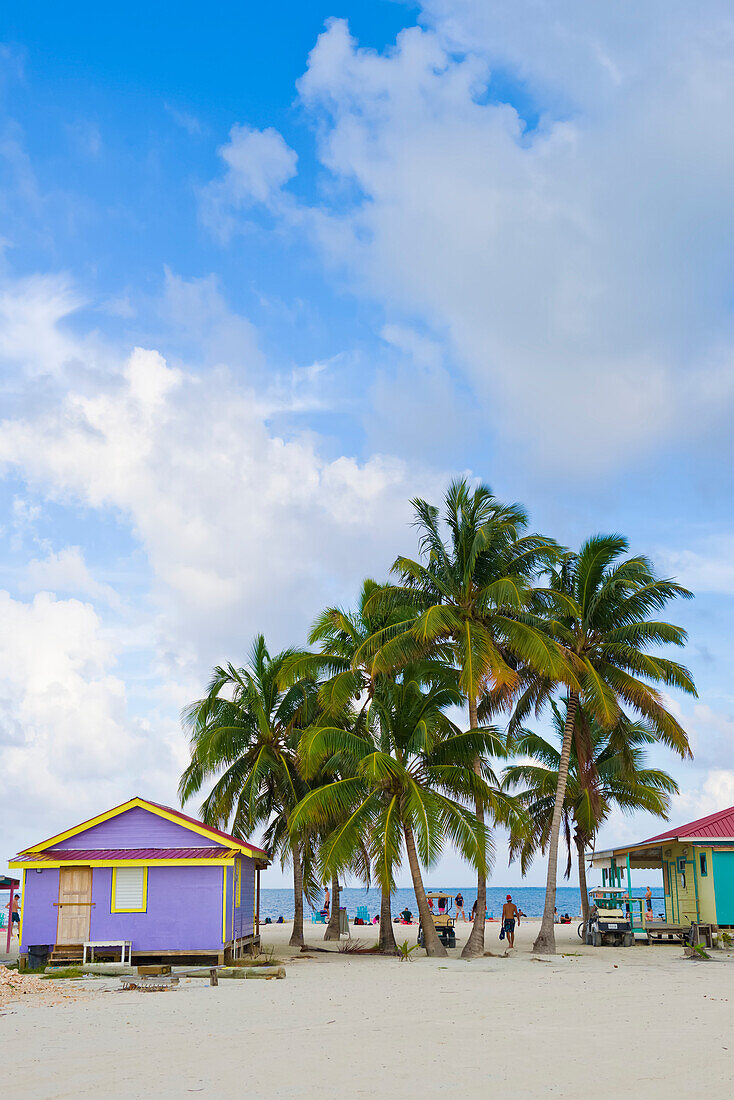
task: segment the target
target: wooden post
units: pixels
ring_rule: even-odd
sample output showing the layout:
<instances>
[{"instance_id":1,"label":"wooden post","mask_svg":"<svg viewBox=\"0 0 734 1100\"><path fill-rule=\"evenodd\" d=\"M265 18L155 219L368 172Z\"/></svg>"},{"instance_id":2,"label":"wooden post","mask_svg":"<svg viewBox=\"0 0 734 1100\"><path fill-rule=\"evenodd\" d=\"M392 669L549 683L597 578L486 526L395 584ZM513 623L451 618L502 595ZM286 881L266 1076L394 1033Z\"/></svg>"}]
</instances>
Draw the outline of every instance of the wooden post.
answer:
<instances>
[{"instance_id":1,"label":"wooden post","mask_svg":"<svg viewBox=\"0 0 734 1100\"><path fill-rule=\"evenodd\" d=\"M7 941L6 946L6 953L9 954L11 945L12 921L12 905L14 894L13 880L10 880L10 887L8 915Z\"/></svg>"}]
</instances>

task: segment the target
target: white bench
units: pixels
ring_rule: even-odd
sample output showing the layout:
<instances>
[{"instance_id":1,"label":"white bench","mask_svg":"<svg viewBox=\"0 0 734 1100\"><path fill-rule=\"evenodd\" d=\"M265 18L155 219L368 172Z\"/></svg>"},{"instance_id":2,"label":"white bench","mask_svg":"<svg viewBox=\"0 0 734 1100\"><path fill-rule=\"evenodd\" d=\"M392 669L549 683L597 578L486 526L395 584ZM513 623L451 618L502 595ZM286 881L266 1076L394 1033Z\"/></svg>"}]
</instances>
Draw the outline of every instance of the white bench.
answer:
<instances>
[{"instance_id":1,"label":"white bench","mask_svg":"<svg viewBox=\"0 0 734 1100\"><path fill-rule=\"evenodd\" d=\"M94 941L85 941L83 945L83 965L87 964L87 948L90 952L90 963L94 962L94 949L113 947L119 948L121 952L121 963L125 965L127 952L127 962L131 966L131 941L119 940L110 939L112 940Z\"/></svg>"}]
</instances>

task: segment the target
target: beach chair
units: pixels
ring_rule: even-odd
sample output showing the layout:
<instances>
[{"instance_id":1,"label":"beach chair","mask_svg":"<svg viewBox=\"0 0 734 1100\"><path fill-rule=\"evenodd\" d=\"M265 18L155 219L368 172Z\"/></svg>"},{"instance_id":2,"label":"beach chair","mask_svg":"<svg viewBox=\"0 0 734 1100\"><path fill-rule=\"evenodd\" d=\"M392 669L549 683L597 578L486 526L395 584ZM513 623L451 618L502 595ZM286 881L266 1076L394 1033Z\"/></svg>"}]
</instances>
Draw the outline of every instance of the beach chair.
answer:
<instances>
[{"instance_id":1,"label":"beach chair","mask_svg":"<svg viewBox=\"0 0 734 1100\"><path fill-rule=\"evenodd\" d=\"M369 923L370 919L368 910L367 906L358 906L357 911L357 918L362 919L365 923Z\"/></svg>"},{"instance_id":2,"label":"beach chair","mask_svg":"<svg viewBox=\"0 0 734 1100\"><path fill-rule=\"evenodd\" d=\"M312 911L312 924L326 924L326 919L324 914L319 912Z\"/></svg>"}]
</instances>

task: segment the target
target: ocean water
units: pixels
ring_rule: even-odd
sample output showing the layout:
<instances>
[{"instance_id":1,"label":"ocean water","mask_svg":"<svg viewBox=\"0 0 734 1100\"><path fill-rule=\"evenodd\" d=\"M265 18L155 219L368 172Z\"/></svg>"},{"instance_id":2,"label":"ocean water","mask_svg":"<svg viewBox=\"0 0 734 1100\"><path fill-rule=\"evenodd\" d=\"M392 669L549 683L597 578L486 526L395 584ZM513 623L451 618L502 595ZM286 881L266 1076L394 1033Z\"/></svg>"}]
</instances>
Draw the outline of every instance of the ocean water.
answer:
<instances>
[{"instance_id":1,"label":"ocean water","mask_svg":"<svg viewBox=\"0 0 734 1100\"><path fill-rule=\"evenodd\" d=\"M529 917L542 917L545 895L545 887L487 887L488 915L499 918L507 893L511 893L514 903ZM274 922L281 914L285 920L292 920L294 911L293 892L288 889L261 889L260 908L261 920L269 916ZM346 907L349 917L353 919L359 906L367 906L370 918L379 914L381 897L379 889L354 887L344 887L341 892L340 904ZM580 916L581 905L579 888L558 886L556 897L556 906L560 915L567 913L572 917ZM407 906L417 916L417 905L412 888L397 888L392 899L392 912L394 917ZM450 887L441 884L440 889L445 889L450 893L462 892L464 899L466 913L469 917L476 895L476 886ZM632 889L633 896L644 896L646 888ZM311 909L305 902L305 920L311 920ZM654 895L662 894L662 890L653 890ZM323 901L323 895L319 902L319 908Z\"/></svg>"}]
</instances>

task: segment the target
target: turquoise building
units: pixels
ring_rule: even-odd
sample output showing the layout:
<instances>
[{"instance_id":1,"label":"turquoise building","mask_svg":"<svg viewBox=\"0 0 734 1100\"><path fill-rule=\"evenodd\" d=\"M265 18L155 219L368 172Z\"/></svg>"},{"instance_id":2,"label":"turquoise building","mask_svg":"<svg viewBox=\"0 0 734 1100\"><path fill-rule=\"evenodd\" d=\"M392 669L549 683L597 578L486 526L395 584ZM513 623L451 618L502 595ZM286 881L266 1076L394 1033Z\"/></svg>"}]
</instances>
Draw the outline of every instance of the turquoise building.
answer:
<instances>
[{"instance_id":1,"label":"turquoise building","mask_svg":"<svg viewBox=\"0 0 734 1100\"><path fill-rule=\"evenodd\" d=\"M662 871L665 910L664 922L671 925L688 925L692 922L707 924L726 929L734 928L734 806L674 828L637 843L595 852L591 864L602 872L602 886L625 887L631 893L633 871L654 869ZM644 876L635 875L634 886L647 886Z\"/></svg>"}]
</instances>

